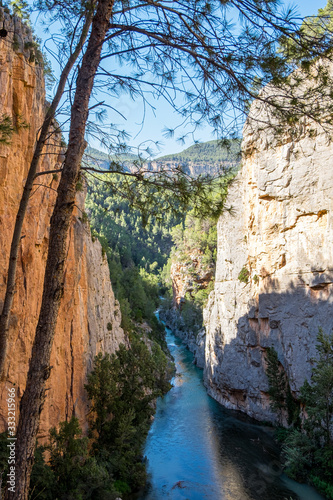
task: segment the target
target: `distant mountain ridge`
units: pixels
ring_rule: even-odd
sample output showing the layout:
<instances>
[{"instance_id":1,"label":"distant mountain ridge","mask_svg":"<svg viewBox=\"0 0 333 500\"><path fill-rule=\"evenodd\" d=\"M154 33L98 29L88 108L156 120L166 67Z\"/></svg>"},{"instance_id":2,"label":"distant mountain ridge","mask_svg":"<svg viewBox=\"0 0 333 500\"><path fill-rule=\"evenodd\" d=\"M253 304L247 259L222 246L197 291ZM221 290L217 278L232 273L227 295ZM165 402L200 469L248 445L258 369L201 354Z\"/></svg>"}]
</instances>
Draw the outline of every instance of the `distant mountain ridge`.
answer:
<instances>
[{"instance_id":1,"label":"distant mountain ridge","mask_svg":"<svg viewBox=\"0 0 333 500\"><path fill-rule=\"evenodd\" d=\"M176 162L197 162L208 161L214 163L214 162L229 161L235 161L240 152L240 139L230 141L229 148L222 146L220 141L214 140L202 143L197 143L191 146L179 153L165 155L156 159L157 162L171 161Z\"/></svg>"},{"instance_id":2,"label":"distant mountain ridge","mask_svg":"<svg viewBox=\"0 0 333 500\"><path fill-rule=\"evenodd\" d=\"M202 143L197 143L179 153L165 155L144 163L152 171L157 171L165 167L173 168L179 165L185 167L185 171L192 176L197 176L205 173L210 174L214 174L225 171L226 169L235 168L239 165L241 140L231 140L228 147L222 146L220 141L214 140ZM125 170L132 170L131 166L135 162L139 161L139 157L133 154L126 153L115 155L110 155L94 148L88 147L85 154L85 161L89 163L96 163L97 167L107 171L112 161L123 166Z\"/></svg>"}]
</instances>

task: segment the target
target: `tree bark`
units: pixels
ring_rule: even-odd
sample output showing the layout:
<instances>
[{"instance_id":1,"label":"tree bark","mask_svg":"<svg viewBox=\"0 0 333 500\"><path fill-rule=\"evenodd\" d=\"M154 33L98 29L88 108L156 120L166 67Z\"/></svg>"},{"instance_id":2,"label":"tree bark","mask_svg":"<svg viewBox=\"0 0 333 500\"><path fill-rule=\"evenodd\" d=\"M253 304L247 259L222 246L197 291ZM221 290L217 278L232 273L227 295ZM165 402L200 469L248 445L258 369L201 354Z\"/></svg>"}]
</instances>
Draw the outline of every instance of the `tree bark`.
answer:
<instances>
[{"instance_id":1,"label":"tree bark","mask_svg":"<svg viewBox=\"0 0 333 500\"><path fill-rule=\"evenodd\" d=\"M10 314L15 292L15 284L18 253L20 246L22 228L30 196L38 167L40 162L41 154L47 140L52 122L56 111L64 91L66 82L70 72L81 51L86 40L91 23L93 14L91 9L87 14L80 39L74 51L69 58L61 74L57 90L53 100L46 113L36 145L33 157L31 162L16 218L11 247L8 267L6 289L3 307L0 317L0 381L5 377L4 368L7 352Z\"/></svg>"},{"instance_id":2,"label":"tree bark","mask_svg":"<svg viewBox=\"0 0 333 500\"><path fill-rule=\"evenodd\" d=\"M71 112L71 122L68 146L62 174L58 189L57 199L51 219L49 244L44 283L42 302L30 363L26 388L20 404L20 415L16 445L16 485L14 493L7 491L7 500L27 500L37 434L39 425L40 415L45 397L45 386L51 370L50 363L50 357L60 303L63 292L64 271L66 256L68 232L75 200L77 182L79 174L81 161L85 147L84 137L88 113L89 100L93 86L95 74L99 65L103 43L109 26L114 0L100 0L97 5L97 10L92 22L92 28L86 52L83 57L82 64L78 74L75 97Z\"/></svg>"}]
</instances>

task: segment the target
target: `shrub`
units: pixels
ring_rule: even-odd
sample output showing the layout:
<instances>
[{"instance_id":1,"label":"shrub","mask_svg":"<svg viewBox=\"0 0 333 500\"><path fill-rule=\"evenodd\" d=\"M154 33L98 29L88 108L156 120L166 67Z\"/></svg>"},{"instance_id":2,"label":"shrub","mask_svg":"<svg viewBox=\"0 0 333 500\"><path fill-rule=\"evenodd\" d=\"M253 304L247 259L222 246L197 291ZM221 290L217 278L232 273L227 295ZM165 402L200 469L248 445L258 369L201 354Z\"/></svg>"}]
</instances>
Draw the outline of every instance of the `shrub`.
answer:
<instances>
[{"instance_id":1,"label":"shrub","mask_svg":"<svg viewBox=\"0 0 333 500\"><path fill-rule=\"evenodd\" d=\"M76 418L72 417L70 421L60 423L59 432L54 428L50 430L50 443L46 446L36 448L35 461L32 472L29 498L41 500L52 500L56 499L63 500L69 499L86 500L92 500L96 498L106 500L114 500L118 496L113 485L113 479L108 468L108 464L91 455L88 445L88 438L82 437L82 431ZM44 451L49 452L49 463L45 464Z\"/></svg>"},{"instance_id":2,"label":"shrub","mask_svg":"<svg viewBox=\"0 0 333 500\"><path fill-rule=\"evenodd\" d=\"M238 280L247 284L249 280L249 273L248 269L244 266L241 270L238 276Z\"/></svg>"},{"instance_id":3,"label":"shrub","mask_svg":"<svg viewBox=\"0 0 333 500\"><path fill-rule=\"evenodd\" d=\"M312 441L304 434L298 430L295 429L289 433L284 443L283 449L286 459L285 457L286 472L288 476L297 481L302 482L306 482L313 463L313 457L314 447Z\"/></svg>"},{"instance_id":4,"label":"shrub","mask_svg":"<svg viewBox=\"0 0 333 500\"><path fill-rule=\"evenodd\" d=\"M318 491L325 495L326 499L333 500L333 485L328 483L325 481L316 476L311 475L310 478L311 482Z\"/></svg>"},{"instance_id":5,"label":"shrub","mask_svg":"<svg viewBox=\"0 0 333 500\"><path fill-rule=\"evenodd\" d=\"M12 120L9 115L3 115L1 119L0 120L0 144L9 144L14 131Z\"/></svg>"},{"instance_id":6,"label":"shrub","mask_svg":"<svg viewBox=\"0 0 333 500\"><path fill-rule=\"evenodd\" d=\"M133 334L131 338L131 347L128 349L122 344L116 354L102 356L101 352L95 359L93 372L88 376L87 392L92 405L92 411L91 430L95 432L97 437L93 447L96 457L103 456L109 464L114 478L117 482L117 490L124 492L123 488L128 486L132 492L145 485L146 477L145 465L142 461L142 447L148 432L151 417L154 412L153 401L169 388L163 376L166 370L167 359L160 348L152 345L152 354L146 345Z\"/></svg>"},{"instance_id":7,"label":"shrub","mask_svg":"<svg viewBox=\"0 0 333 500\"><path fill-rule=\"evenodd\" d=\"M283 449L285 456L286 472L290 477L299 481L305 481L309 479L315 487L329 499L333 499L333 486L332 482L333 472L333 438L332 434L333 402L332 398L333 390L333 335L326 335L320 327L317 338L317 349L318 357L317 362L312 371L311 383L306 380L301 389L301 400L304 405L307 417L302 426L302 430L283 431L286 435L279 433L284 443ZM277 356L271 348L271 371L268 375L271 385L279 386L279 376L274 383L273 376L277 369ZM288 393L287 391L285 403L287 407L291 404L288 400ZM280 402L283 398L279 397L276 401ZM276 397L272 391L272 398Z\"/></svg>"}]
</instances>

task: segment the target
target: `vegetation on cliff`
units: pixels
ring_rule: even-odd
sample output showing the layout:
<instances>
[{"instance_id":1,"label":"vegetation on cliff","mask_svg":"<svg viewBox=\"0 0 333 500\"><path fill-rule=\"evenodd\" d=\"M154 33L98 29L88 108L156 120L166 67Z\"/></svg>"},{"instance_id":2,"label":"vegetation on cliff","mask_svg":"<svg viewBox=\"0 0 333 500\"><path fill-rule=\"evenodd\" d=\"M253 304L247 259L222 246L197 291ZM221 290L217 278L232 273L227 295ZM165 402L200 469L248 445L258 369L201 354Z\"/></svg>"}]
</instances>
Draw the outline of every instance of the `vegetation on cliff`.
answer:
<instances>
[{"instance_id":1,"label":"vegetation on cliff","mask_svg":"<svg viewBox=\"0 0 333 500\"><path fill-rule=\"evenodd\" d=\"M208 168L213 165L219 163L234 165L236 163L240 160L240 139L236 139L227 142L214 140L203 143L197 143L191 146L180 153L165 155L156 159L157 162L177 162L181 164L185 164L191 162L196 163L203 162Z\"/></svg>"},{"instance_id":2,"label":"vegetation on cliff","mask_svg":"<svg viewBox=\"0 0 333 500\"><path fill-rule=\"evenodd\" d=\"M111 194L107 186L98 179L92 179L89 183L86 209L91 225L93 238L98 237L102 245L102 252L108 260L112 285L116 296L120 303L122 316L122 325L128 333L132 330L135 322L148 322L155 332L162 330L156 319L154 313L159 304L159 296L161 292L159 273L166 261L172 245L170 230L178 221L181 216L170 212L166 213L163 221L149 214L144 227L142 219L142 213L138 209L132 208L129 202L119 195Z\"/></svg>"},{"instance_id":3,"label":"vegetation on cliff","mask_svg":"<svg viewBox=\"0 0 333 500\"><path fill-rule=\"evenodd\" d=\"M112 194L103 180L89 178L86 212L92 228L92 238L98 237L102 245L103 253L108 259L111 280L116 296L120 303L122 315L122 324L126 331L131 331L133 323L145 321L156 331L160 328L153 313L160 304L159 296L164 293L166 298L162 305L164 309L172 305L172 279L170 272L172 265L179 265L182 269L182 280L188 280L181 305L186 328L190 327L196 331L202 327L202 309L212 287L216 256L216 222L215 218L199 219L193 209L186 212L179 211L176 206L174 211L164 212L163 221L159 215L149 214L131 206L130 202L118 194ZM227 191L226 187L223 193L217 194L223 201ZM231 173L226 179L226 186L233 176Z\"/></svg>"}]
</instances>

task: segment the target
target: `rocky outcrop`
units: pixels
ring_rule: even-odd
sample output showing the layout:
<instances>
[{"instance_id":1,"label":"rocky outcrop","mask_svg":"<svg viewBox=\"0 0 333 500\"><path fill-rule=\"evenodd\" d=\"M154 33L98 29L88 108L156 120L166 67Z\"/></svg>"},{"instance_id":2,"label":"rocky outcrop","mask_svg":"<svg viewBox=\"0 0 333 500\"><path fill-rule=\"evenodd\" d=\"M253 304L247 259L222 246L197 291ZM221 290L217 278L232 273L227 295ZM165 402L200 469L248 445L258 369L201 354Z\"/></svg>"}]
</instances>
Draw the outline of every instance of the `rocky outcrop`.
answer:
<instances>
[{"instance_id":1,"label":"rocky outcrop","mask_svg":"<svg viewBox=\"0 0 333 500\"><path fill-rule=\"evenodd\" d=\"M181 309L182 304L185 300L186 295L187 293L190 297L199 290L206 289L213 278L215 269L213 263L208 263L204 262L204 253L195 247L184 252L175 251L172 258L172 262L170 270L170 276L172 284L173 294L173 301L175 306Z\"/></svg>"},{"instance_id":2,"label":"rocky outcrop","mask_svg":"<svg viewBox=\"0 0 333 500\"><path fill-rule=\"evenodd\" d=\"M215 287L204 313L207 334L206 343L204 380L210 395L227 407L240 410L260 420L276 420L269 406L267 378L265 374L267 348L273 345L278 353L279 359L288 376L293 393L296 397L304 381L310 374L316 352L315 345L319 326L329 333L333 326L332 304L333 300L333 180L332 158L333 147L322 128L304 119L295 130L286 131L280 136L263 124L269 121L257 102L252 109L261 118L261 122L248 121L244 130L243 153L243 167L230 190L227 205L234 207L232 213L226 212L220 219L218 225L218 251Z\"/></svg>"},{"instance_id":3,"label":"rocky outcrop","mask_svg":"<svg viewBox=\"0 0 333 500\"><path fill-rule=\"evenodd\" d=\"M90 230L83 217L84 193L78 192L77 203L69 236L64 293L58 320L51 361L52 368L44 408L41 416L40 437L47 437L49 428L70 417L74 412L84 426L87 410L87 401L84 389L87 373L91 369L94 356L99 352L114 352L126 339L120 326L121 318L119 305L114 296L110 282L108 266L98 241L92 241ZM11 118L15 129L9 144L0 144L0 306L5 291L6 271L14 221L37 134L43 118L45 98L42 66L30 54L31 34L16 18L14 23L6 14L5 24L9 36L0 40L0 118L6 116ZM49 221L55 199L57 184L57 175L48 174L37 178L24 223L17 274L17 290L15 295L11 319L9 348L6 366L6 383L0 386L0 432L6 427L6 406L7 388L16 385L17 404L23 393L34 334L40 306L49 234ZM50 140L43 157L41 170L45 171L59 168L63 159L60 134L54 133ZM19 43L13 51L14 32Z\"/></svg>"}]
</instances>

